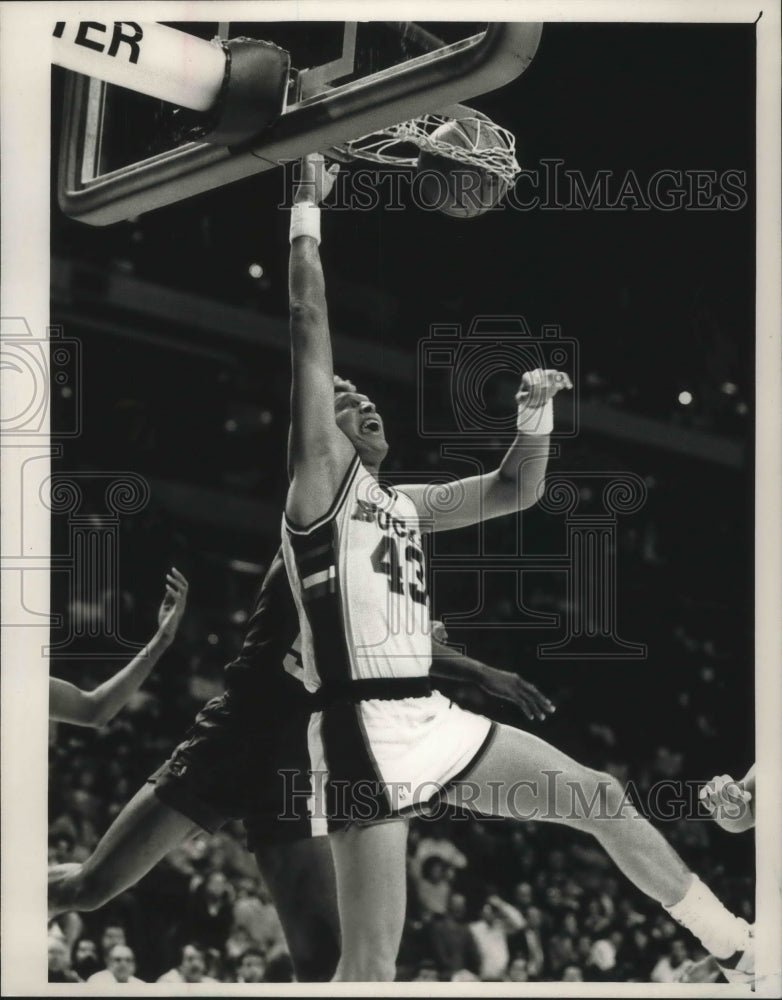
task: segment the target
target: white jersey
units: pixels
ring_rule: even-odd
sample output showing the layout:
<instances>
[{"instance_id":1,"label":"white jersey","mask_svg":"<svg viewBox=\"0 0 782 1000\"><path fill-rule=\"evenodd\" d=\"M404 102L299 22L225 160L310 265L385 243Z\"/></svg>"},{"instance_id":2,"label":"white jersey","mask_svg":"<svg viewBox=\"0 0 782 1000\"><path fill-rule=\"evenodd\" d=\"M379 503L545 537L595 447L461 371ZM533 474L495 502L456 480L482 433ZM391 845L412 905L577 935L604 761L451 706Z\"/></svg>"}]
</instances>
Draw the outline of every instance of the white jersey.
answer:
<instances>
[{"instance_id":1,"label":"white jersey","mask_svg":"<svg viewBox=\"0 0 782 1000\"><path fill-rule=\"evenodd\" d=\"M304 684L312 692L324 684L368 679L426 677L431 663L431 638L425 560L417 511L412 499L392 488L381 486L355 456L329 512L304 530L283 519L283 554L300 618Z\"/></svg>"},{"instance_id":2,"label":"white jersey","mask_svg":"<svg viewBox=\"0 0 782 1000\"><path fill-rule=\"evenodd\" d=\"M431 662L431 639L424 555L417 512L411 499L399 491L379 485L355 457L328 513L304 530L283 519L283 553L300 622L304 684L310 691L343 692L311 715L308 734L313 794L310 813L313 834L325 833L355 822L373 822L416 809L470 769L492 740L493 724L483 717L464 712L426 684L410 693L427 676ZM360 697L344 694L352 682L365 682Z\"/></svg>"}]
</instances>

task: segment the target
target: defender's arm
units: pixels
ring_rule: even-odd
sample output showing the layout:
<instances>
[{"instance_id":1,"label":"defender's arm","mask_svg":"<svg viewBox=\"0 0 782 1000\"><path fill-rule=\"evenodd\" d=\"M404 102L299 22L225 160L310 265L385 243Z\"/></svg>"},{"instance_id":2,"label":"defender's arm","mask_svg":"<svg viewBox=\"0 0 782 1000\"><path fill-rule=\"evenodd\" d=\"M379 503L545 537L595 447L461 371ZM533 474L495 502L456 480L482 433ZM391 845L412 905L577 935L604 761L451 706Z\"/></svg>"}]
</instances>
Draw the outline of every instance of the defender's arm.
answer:
<instances>
[{"instance_id":1,"label":"defender's arm","mask_svg":"<svg viewBox=\"0 0 782 1000\"><path fill-rule=\"evenodd\" d=\"M160 658L173 641L185 609L188 586L186 579L175 568L167 577L166 595L158 612L158 630L152 639L132 661L93 691L87 692L61 679L49 678L49 717L56 721L97 728L104 726L122 709L145 681Z\"/></svg>"}]
</instances>

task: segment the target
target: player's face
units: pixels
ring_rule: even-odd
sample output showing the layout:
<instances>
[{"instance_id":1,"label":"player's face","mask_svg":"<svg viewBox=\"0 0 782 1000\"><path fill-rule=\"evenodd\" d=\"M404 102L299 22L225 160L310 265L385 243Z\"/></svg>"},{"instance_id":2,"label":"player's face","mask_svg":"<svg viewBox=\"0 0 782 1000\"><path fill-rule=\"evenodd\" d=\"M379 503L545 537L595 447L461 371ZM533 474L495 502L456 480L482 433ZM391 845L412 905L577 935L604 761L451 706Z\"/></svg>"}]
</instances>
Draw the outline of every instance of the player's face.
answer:
<instances>
[{"instance_id":1,"label":"player's face","mask_svg":"<svg viewBox=\"0 0 782 1000\"><path fill-rule=\"evenodd\" d=\"M353 444L362 460L371 464L379 463L384 459L388 451L383 422L374 405L368 397L355 391L342 391L335 394L335 418L339 428Z\"/></svg>"}]
</instances>

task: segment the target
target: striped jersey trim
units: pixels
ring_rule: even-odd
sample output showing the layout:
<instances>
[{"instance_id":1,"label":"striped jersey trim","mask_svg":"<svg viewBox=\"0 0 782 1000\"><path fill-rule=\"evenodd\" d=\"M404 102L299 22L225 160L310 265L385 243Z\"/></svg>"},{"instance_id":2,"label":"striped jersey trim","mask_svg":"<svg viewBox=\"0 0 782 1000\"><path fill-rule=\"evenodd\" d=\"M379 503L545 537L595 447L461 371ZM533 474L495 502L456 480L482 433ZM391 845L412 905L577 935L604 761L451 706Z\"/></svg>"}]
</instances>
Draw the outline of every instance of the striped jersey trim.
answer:
<instances>
[{"instance_id":1,"label":"striped jersey trim","mask_svg":"<svg viewBox=\"0 0 782 1000\"><path fill-rule=\"evenodd\" d=\"M301 579L302 588L306 590L316 585L335 578L335 567L332 563L328 568L312 574Z\"/></svg>"},{"instance_id":2,"label":"striped jersey trim","mask_svg":"<svg viewBox=\"0 0 782 1000\"><path fill-rule=\"evenodd\" d=\"M305 527L297 525L284 512L284 521L286 529L292 536L306 536L317 530L334 517L340 508L361 464L358 454L355 454L348 468L332 503L326 513Z\"/></svg>"}]
</instances>

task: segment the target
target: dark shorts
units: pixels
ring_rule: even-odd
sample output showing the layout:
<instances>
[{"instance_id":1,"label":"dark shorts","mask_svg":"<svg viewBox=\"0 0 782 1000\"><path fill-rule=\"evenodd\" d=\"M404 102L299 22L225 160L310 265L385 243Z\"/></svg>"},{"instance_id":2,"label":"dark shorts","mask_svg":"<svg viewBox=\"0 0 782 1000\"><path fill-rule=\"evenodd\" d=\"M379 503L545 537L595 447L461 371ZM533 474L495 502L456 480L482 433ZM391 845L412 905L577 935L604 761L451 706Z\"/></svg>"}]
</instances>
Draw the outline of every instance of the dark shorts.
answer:
<instances>
[{"instance_id":1,"label":"dark shorts","mask_svg":"<svg viewBox=\"0 0 782 1000\"><path fill-rule=\"evenodd\" d=\"M307 742L308 713L298 710L287 714L282 707L274 722L265 724L248 712L245 700L227 693L207 703L169 759L148 778L160 799L208 832L214 832L229 820L240 819L245 825L249 851L265 844L294 841L312 836L308 805L311 788Z\"/></svg>"}]
</instances>

